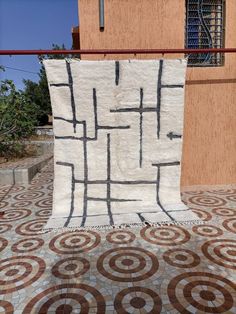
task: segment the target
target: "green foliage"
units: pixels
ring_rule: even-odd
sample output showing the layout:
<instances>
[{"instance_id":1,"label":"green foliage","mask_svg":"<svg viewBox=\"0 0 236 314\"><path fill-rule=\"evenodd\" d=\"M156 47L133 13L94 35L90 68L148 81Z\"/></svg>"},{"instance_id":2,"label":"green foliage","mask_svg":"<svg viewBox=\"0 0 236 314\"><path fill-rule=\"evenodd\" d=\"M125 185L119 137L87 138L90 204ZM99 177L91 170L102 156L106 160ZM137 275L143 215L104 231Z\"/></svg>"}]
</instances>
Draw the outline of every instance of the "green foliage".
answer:
<instances>
[{"instance_id":1,"label":"green foliage","mask_svg":"<svg viewBox=\"0 0 236 314\"><path fill-rule=\"evenodd\" d=\"M49 55L43 55L39 56L39 59L40 61L46 59L60 59L71 58L71 55L63 54L59 54L53 55L47 54ZM64 44L60 45L62 46L56 44L52 44L52 50L66 50L66 48Z\"/></svg>"},{"instance_id":2,"label":"green foliage","mask_svg":"<svg viewBox=\"0 0 236 314\"><path fill-rule=\"evenodd\" d=\"M1 81L0 92L0 156L8 158L11 157L19 157L25 154L25 147L24 142L34 131L34 127L36 124L36 108L25 95L24 92L16 90L14 83L10 80Z\"/></svg>"},{"instance_id":3,"label":"green foliage","mask_svg":"<svg viewBox=\"0 0 236 314\"><path fill-rule=\"evenodd\" d=\"M37 119L36 124L39 125L45 124L44 121L48 122L47 121L47 115L51 113L51 109L50 98L47 83L46 76L45 79L40 79L39 83L34 82L30 80L23 80L25 86L24 93L25 97L29 100L31 104L35 106L36 110L36 117Z\"/></svg>"},{"instance_id":4,"label":"green foliage","mask_svg":"<svg viewBox=\"0 0 236 314\"><path fill-rule=\"evenodd\" d=\"M1 81L0 92L0 157L10 158L11 157L20 157L26 154L24 141L33 134L35 126L47 123L47 115L51 113L51 106L48 85L46 74L43 64L41 63L41 68L39 74L39 79L38 83L28 80L23 81L25 86L24 91L18 91L11 80L7 80ZM64 59L72 56L64 55L44 55L39 58L40 62L44 59ZM52 47L53 50L66 50L64 44L61 46L53 44ZM0 71L5 71L4 67L0 66Z\"/></svg>"},{"instance_id":5,"label":"green foliage","mask_svg":"<svg viewBox=\"0 0 236 314\"><path fill-rule=\"evenodd\" d=\"M41 62L41 66L39 74L39 79L38 83L36 83L30 80L25 80L23 81L25 85L25 90L24 92L27 98L30 99L31 103L34 103L37 107L37 121L39 125L44 124L47 120L47 115L51 115L51 107L50 98L47 79L45 70L43 65L42 60L47 59L63 59L69 56L61 54L59 55L45 55L39 56L39 61ZM54 44L52 46L52 50L66 50L66 49L63 43L62 46L61 46Z\"/></svg>"}]
</instances>

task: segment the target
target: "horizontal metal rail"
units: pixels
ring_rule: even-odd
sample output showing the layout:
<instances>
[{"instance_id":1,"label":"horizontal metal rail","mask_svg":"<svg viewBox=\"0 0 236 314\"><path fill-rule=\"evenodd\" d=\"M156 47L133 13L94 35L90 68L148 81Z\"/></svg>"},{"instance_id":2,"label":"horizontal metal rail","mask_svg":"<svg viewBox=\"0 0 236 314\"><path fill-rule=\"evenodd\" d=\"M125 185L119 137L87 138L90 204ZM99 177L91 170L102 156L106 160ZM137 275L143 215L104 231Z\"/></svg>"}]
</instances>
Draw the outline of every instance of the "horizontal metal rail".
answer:
<instances>
[{"instance_id":1,"label":"horizontal metal rail","mask_svg":"<svg viewBox=\"0 0 236 314\"><path fill-rule=\"evenodd\" d=\"M0 55L48 55L57 55L61 54L66 55L75 55L73 54L82 55L88 55L86 54L95 55L121 54L163 54L161 55L168 54L187 54L218 53L236 53L236 48L207 48L205 49L93 49L85 50L87 49L79 50L0 50Z\"/></svg>"}]
</instances>

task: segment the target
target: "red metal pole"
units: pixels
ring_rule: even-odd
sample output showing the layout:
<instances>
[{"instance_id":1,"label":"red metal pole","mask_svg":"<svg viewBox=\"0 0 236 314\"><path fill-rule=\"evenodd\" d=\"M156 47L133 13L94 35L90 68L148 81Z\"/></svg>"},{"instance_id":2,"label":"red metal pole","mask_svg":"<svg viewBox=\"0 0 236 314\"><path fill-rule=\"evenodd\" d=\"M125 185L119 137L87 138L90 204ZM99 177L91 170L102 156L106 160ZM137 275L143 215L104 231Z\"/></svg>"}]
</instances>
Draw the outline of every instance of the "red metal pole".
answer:
<instances>
[{"instance_id":1,"label":"red metal pole","mask_svg":"<svg viewBox=\"0 0 236 314\"><path fill-rule=\"evenodd\" d=\"M236 48L212 48L208 49L108 49L76 50L0 50L0 55L44 55L48 54L52 55L65 54L65 55L70 54L104 54L102 55L111 54L176 54L181 53L186 54L195 53L193 54L204 53L236 53Z\"/></svg>"}]
</instances>

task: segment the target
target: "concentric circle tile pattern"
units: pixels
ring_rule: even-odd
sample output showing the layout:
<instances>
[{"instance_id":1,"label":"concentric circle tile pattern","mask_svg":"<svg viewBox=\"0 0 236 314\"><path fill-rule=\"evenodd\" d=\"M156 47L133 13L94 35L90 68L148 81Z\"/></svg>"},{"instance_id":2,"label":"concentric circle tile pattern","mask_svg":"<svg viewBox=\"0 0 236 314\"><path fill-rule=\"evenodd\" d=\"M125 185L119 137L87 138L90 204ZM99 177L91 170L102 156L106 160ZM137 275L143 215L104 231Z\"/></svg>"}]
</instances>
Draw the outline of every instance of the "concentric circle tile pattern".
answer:
<instances>
[{"instance_id":1,"label":"concentric circle tile pattern","mask_svg":"<svg viewBox=\"0 0 236 314\"><path fill-rule=\"evenodd\" d=\"M45 232L43 227L51 213L53 182L53 167L51 161L33 180L29 186L0 186L0 209L6 213L0 217L0 313L10 314L51 313L63 314L76 313L123 313L187 313L236 313L236 187L228 186L219 188L213 187L206 190L195 190L183 192L182 196L185 203L201 218L202 222L196 225L164 225L110 230L106 231L92 230L61 231Z\"/></svg>"}]
</instances>

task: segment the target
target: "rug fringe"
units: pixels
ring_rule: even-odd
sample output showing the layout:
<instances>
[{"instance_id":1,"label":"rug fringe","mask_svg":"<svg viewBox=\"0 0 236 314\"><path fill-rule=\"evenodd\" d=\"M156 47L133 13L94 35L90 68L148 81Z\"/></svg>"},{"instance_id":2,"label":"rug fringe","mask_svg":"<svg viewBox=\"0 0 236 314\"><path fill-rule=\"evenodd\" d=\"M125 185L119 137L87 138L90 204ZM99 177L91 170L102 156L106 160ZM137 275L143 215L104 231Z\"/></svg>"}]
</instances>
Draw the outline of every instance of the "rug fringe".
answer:
<instances>
[{"instance_id":1,"label":"rug fringe","mask_svg":"<svg viewBox=\"0 0 236 314\"><path fill-rule=\"evenodd\" d=\"M138 223L123 224L115 225L106 225L88 226L84 227L78 226L74 227L74 226L63 227L45 228L44 226L43 230L51 232L62 232L67 231L71 232L78 231L84 231L97 230L101 232L111 231L112 230L116 231L123 229L130 229L148 227L146 226L153 227L165 226L178 225L195 225L206 224L207 222L200 220L202 219L198 219L196 220L176 221L166 222L168 221L160 222L155 222L155 223L147 221L142 222Z\"/></svg>"}]
</instances>

